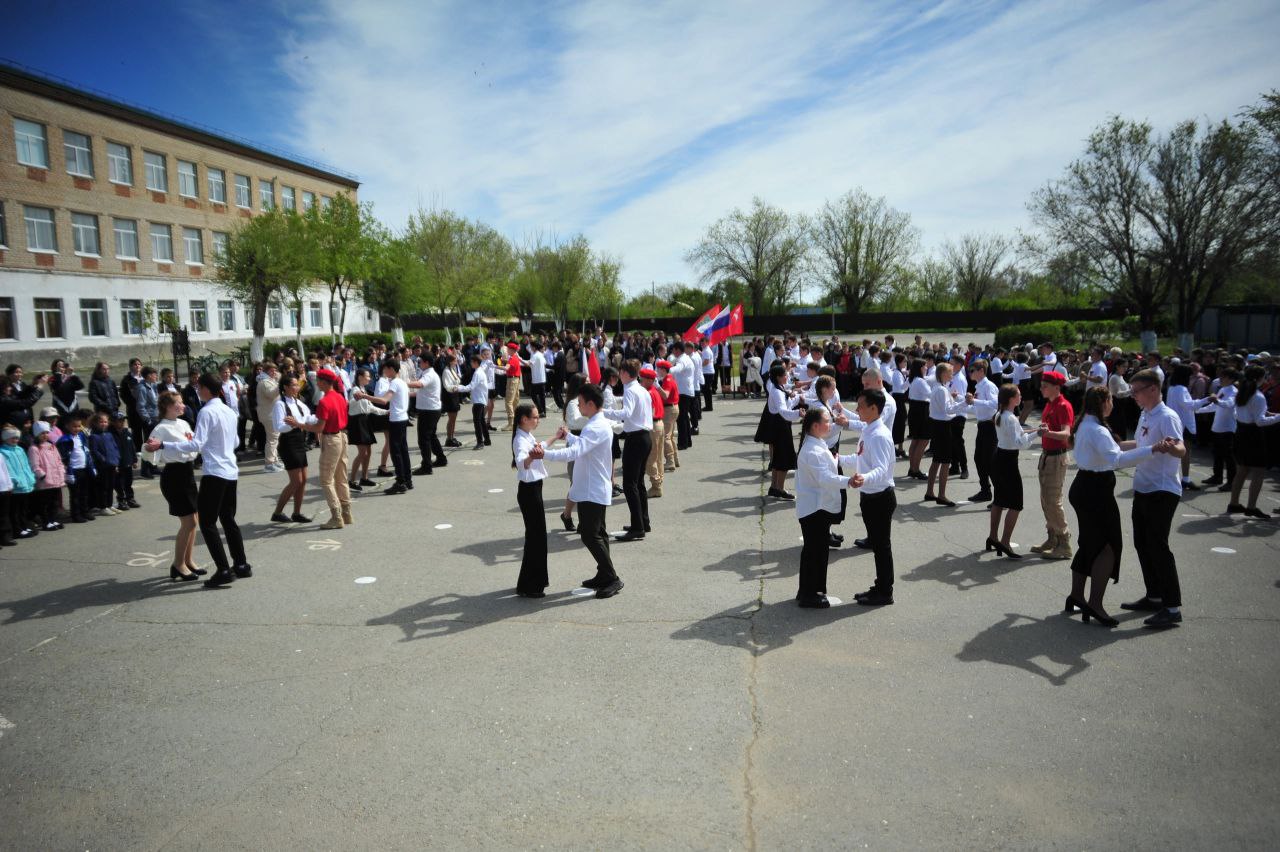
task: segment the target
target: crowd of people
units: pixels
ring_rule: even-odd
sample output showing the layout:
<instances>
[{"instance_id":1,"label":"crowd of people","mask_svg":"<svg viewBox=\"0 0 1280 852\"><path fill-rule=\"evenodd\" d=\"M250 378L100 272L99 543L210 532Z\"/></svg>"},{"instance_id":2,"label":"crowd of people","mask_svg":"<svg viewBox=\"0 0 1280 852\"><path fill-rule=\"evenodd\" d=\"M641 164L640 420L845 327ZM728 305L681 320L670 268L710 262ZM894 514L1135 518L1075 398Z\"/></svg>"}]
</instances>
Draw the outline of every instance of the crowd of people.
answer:
<instances>
[{"instance_id":1,"label":"crowd of people","mask_svg":"<svg viewBox=\"0 0 1280 852\"><path fill-rule=\"evenodd\" d=\"M893 604L892 526L896 509L895 466L925 483L924 500L950 509L949 483L976 473L978 491L967 500L990 504L986 550L1009 559L1023 559L1011 538L1024 505L1019 455L1038 441L1037 481L1047 538L1029 551L1045 558L1071 560L1073 581L1064 608L1105 625L1117 623L1103 608L1106 584L1118 578L1123 544L1114 470L1134 466L1133 537L1147 594L1121 607L1152 612L1148 627L1181 623L1181 593L1167 536L1182 492L1211 486L1231 493L1228 512L1266 520L1257 503L1265 474L1280 458L1280 362L1267 354L1214 350L1138 355L1098 346L1061 352L1051 343L1007 348L914 340L806 340L787 334L734 344L678 340L661 333L613 336L592 332L471 337L458 344L377 344L362 353L341 345L305 358L286 348L260 363L225 362L217 373L191 373L185 383L134 358L118 383L106 363L97 363L86 385L64 359L28 382L20 365L10 365L0 383L0 546L137 508L133 478L155 479L178 527L170 578L183 583L208 574L193 559L198 529L215 568L204 584L217 588L252 575L237 521L237 483L244 461L260 455L263 473L286 475L269 521L280 524L313 524L305 511L310 452L318 450L318 478L328 513L320 528L337 531L355 523L352 497L372 490L391 496L412 492L415 480L450 464L447 450L463 448L457 417L469 403L475 452L491 447L494 432L508 432L526 538L516 589L521 596L542 598L549 583L542 485L550 462L566 462L570 488L559 518L566 531L577 531L597 568L582 584L604 598L624 588L611 556L605 512L616 496L625 496L629 522L613 541L640 542L652 530L648 501L662 497L667 476L677 471L718 391L732 388L766 400L754 437L769 450L769 499L795 501L803 537L797 602L804 607L825 608L829 549L842 547L849 488L857 491L866 533L853 544L874 551L875 582L854 600L869 607ZM1189 468L1195 446L1212 453L1212 474L1196 484ZM1070 453L1077 467L1066 496L1077 517L1075 548L1063 503ZM535 435L549 413L548 396L561 422L547 441ZM857 438L854 453L840 453L843 434ZM419 451L418 466L411 464L410 430ZM795 494L785 490L793 470Z\"/></svg>"}]
</instances>

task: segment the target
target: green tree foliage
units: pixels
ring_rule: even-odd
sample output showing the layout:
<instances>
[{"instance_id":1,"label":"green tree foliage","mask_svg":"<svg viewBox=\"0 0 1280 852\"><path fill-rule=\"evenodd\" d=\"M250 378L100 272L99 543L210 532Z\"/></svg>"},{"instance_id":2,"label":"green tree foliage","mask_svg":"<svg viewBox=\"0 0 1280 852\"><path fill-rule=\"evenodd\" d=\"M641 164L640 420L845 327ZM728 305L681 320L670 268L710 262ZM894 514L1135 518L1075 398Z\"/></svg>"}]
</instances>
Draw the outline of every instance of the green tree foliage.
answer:
<instances>
[{"instance_id":1,"label":"green tree foliage","mask_svg":"<svg viewBox=\"0 0 1280 852\"><path fill-rule=\"evenodd\" d=\"M403 317L422 311L429 296L428 273L413 241L407 237L394 237L383 230L375 239L370 258L370 271L362 286L361 295L365 304L392 319L394 340L403 341Z\"/></svg>"},{"instance_id":2,"label":"green tree foliage","mask_svg":"<svg viewBox=\"0 0 1280 852\"><path fill-rule=\"evenodd\" d=\"M883 197L874 198L859 188L824 204L812 223L810 235L813 245L813 260L815 276L828 290L827 301L840 301L846 312L856 313L876 299L884 291L901 283L897 275L918 249L919 233L911 224L910 214L891 208Z\"/></svg>"},{"instance_id":3,"label":"green tree foliage","mask_svg":"<svg viewBox=\"0 0 1280 852\"><path fill-rule=\"evenodd\" d=\"M315 205L303 216L308 245L310 275L328 287L330 304L337 302L341 307L336 318L332 310L328 311L332 342L343 341L349 300L362 279L368 276L375 248L377 227L370 205L357 205L347 193L339 193L328 206Z\"/></svg>"},{"instance_id":4,"label":"green tree foliage","mask_svg":"<svg viewBox=\"0 0 1280 852\"><path fill-rule=\"evenodd\" d=\"M294 213L277 208L248 219L231 233L225 250L216 260L215 281L227 295L252 306L252 328L251 357L256 360L262 359L268 303L282 294L296 294L309 280L307 251L300 218Z\"/></svg>"},{"instance_id":5,"label":"green tree foliage","mask_svg":"<svg viewBox=\"0 0 1280 852\"><path fill-rule=\"evenodd\" d=\"M698 271L703 282L709 284L727 277L740 281L748 288L750 313L757 314L783 310L798 296L808 249L806 220L803 216L792 215L755 197L749 210L736 209L710 226L698 244L686 254L686 261Z\"/></svg>"},{"instance_id":6,"label":"green tree foliage","mask_svg":"<svg viewBox=\"0 0 1280 852\"><path fill-rule=\"evenodd\" d=\"M447 322L456 316L461 323L465 310L493 310L496 305L509 300L511 279L517 268L516 256L509 242L493 228L481 222L469 220L449 210L419 211L410 218L405 238L426 268L426 296L424 310Z\"/></svg>"},{"instance_id":7,"label":"green tree foliage","mask_svg":"<svg viewBox=\"0 0 1280 852\"><path fill-rule=\"evenodd\" d=\"M1004 282L1001 273L1001 268L1010 248L1008 239L998 235L965 234L956 242L947 242L943 248L943 258L948 266L956 295L965 308L976 311L1001 292Z\"/></svg>"}]
</instances>

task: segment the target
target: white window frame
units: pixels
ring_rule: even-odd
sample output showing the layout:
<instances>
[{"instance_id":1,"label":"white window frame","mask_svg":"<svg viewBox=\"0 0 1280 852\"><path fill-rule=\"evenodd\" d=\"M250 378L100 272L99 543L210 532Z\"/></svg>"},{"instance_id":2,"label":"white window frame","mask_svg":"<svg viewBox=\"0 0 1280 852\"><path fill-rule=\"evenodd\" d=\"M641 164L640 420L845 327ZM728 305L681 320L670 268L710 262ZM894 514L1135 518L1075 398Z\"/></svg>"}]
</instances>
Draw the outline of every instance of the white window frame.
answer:
<instances>
[{"instance_id":1,"label":"white window frame","mask_svg":"<svg viewBox=\"0 0 1280 852\"><path fill-rule=\"evenodd\" d=\"M226 171L221 169L206 168L209 200L213 203L226 205Z\"/></svg>"},{"instance_id":2,"label":"white window frame","mask_svg":"<svg viewBox=\"0 0 1280 852\"><path fill-rule=\"evenodd\" d=\"M270 330L278 330L282 329L284 325L283 316L284 311L282 303L277 300L273 300L268 304L267 317L267 328Z\"/></svg>"},{"instance_id":3,"label":"white window frame","mask_svg":"<svg viewBox=\"0 0 1280 852\"><path fill-rule=\"evenodd\" d=\"M322 306L320 301L309 301L309 323L312 328L322 328Z\"/></svg>"},{"instance_id":4,"label":"white window frame","mask_svg":"<svg viewBox=\"0 0 1280 852\"><path fill-rule=\"evenodd\" d=\"M33 253L57 254L56 214L53 209L32 205L24 205L23 209L24 221L26 227L27 249ZM33 232L38 235L39 231L33 231L33 226L37 227L47 224L52 248L46 248L37 244L41 241L32 239ZM42 219L37 220L32 218L30 212L38 211L50 214L47 222Z\"/></svg>"},{"instance_id":5,"label":"white window frame","mask_svg":"<svg viewBox=\"0 0 1280 852\"><path fill-rule=\"evenodd\" d=\"M0 317L7 318L9 327L12 332L10 336L4 336L2 330L0 330L0 339L7 340L18 340L18 330L15 300L13 297L0 297ZM0 323L0 329L3 329L3 323Z\"/></svg>"},{"instance_id":6,"label":"white window frame","mask_svg":"<svg viewBox=\"0 0 1280 852\"><path fill-rule=\"evenodd\" d=\"M245 209L252 209L252 179L249 175L235 174L235 192L236 206ZM241 189L245 190L242 204ZM244 182L242 186L241 182L242 178Z\"/></svg>"},{"instance_id":7,"label":"white window frame","mask_svg":"<svg viewBox=\"0 0 1280 852\"><path fill-rule=\"evenodd\" d=\"M122 333L126 335L140 335L144 332L143 311L143 299L120 299L120 306L122 329Z\"/></svg>"},{"instance_id":8,"label":"white window frame","mask_svg":"<svg viewBox=\"0 0 1280 852\"><path fill-rule=\"evenodd\" d=\"M167 194L168 190L167 173L167 156L161 153L144 150L144 162L145 184L148 191L163 193ZM160 185L154 185L152 180L158 176ZM160 159L158 164L150 161L152 157Z\"/></svg>"},{"instance_id":9,"label":"white window frame","mask_svg":"<svg viewBox=\"0 0 1280 852\"><path fill-rule=\"evenodd\" d=\"M275 188L273 183L268 180L259 179L259 197L260 207L263 212L269 211L275 207Z\"/></svg>"},{"instance_id":10,"label":"white window frame","mask_svg":"<svg viewBox=\"0 0 1280 852\"><path fill-rule=\"evenodd\" d=\"M204 266L203 237L202 229L197 228L183 227L184 260L187 266ZM196 259L192 259L193 255Z\"/></svg>"},{"instance_id":11,"label":"white window frame","mask_svg":"<svg viewBox=\"0 0 1280 852\"><path fill-rule=\"evenodd\" d=\"M0 248L7 248L7 223L4 200L0 200Z\"/></svg>"},{"instance_id":12,"label":"white window frame","mask_svg":"<svg viewBox=\"0 0 1280 852\"><path fill-rule=\"evenodd\" d=\"M53 297L35 297L33 301L33 310L35 318L35 324L36 340L55 340L66 339L65 317L61 298ZM55 313L61 334L55 335L41 334L41 325L46 326L45 331L47 331L47 322L44 315L48 313ZM56 307L41 307L40 302L50 302L55 303Z\"/></svg>"},{"instance_id":13,"label":"white window frame","mask_svg":"<svg viewBox=\"0 0 1280 852\"><path fill-rule=\"evenodd\" d=\"M314 208L316 204L316 196L314 192L303 190L301 194L302 210L304 214L308 212Z\"/></svg>"},{"instance_id":14,"label":"white window frame","mask_svg":"<svg viewBox=\"0 0 1280 852\"><path fill-rule=\"evenodd\" d=\"M163 333L167 333L170 329L165 326L165 316L168 315L172 317L172 325L175 329L180 327L180 306L178 300L173 299L171 300L156 300L156 312L157 328ZM173 306L171 310L166 308L167 304Z\"/></svg>"},{"instance_id":15,"label":"white window frame","mask_svg":"<svg viewBox=\"0 0 1280 852\"><path fill-rule=\"evenodd\" d=\"M322 211L329 211L332 201L331 197L322 195L320 198L320 205Z\"/></svg>"},{"instance_id":16,"label":"white window frame","mask_svg":"<svg viewBox=\"0 0 1280 852\"><path fill-rule=\"evenodd\" d=\"M198 168L196 162L177 160L178 190L179 197L198 198ZM189 172L185 171L183 167L189 167Z\"/></svg>"},{"instance_id":17,"label":"white window frame","mask_svg":"<svg viewBox=\"0 0 1280 852\"><path fill-rule=\"evenodd\" d=\"M296 211L296 193L294 188L289 186L281 186L281 205L284 210L289 211Z\"/></svg>"},{"instance_id":18,"label":"white window frame","mask_svg":"<svg viewBox=\"0 0 1280 852\"><path fill-rule=\"evenodd\" d=\"M221 262L229 243L230 234L226 232L220 232L214 231L212 234L211 246L214 262Z\"/></svg>"},{"instance_id":19,"label":"white window frame","mask_svg":"<svg viewBox=\"0 0 1280 852\"><path fill-rule=\"evenodd\" d=\"M104 338L109 336L109 331L107 311L107 300L99 298L80 298L79 303L82 336L86 338ZM101 325L101 333L95 333L90 329L91 321L90 314L98 314Z\"/></svg>"},{"instance_id":20,"label":"white window frame","mask_svg":"<svg viewBox=\"0 0 1280 852\"><path fill-rule=\"evenodd\" d=\"M127 186L132 186L134 181L132 167L132 150L130 146L107 140L107 153L109 169L108 174L110 183ZM120 165L123 161L126 180L119 179ZM113 151L113 147L124 151L122 155L119 151Z\"/></svg>"},{"instance_id":21,"label":"white window frame","mask_svg":"<svg viewBox=\"0 0 1280 852\"><path fill-rule=\"evenodd\" d=\"M17 162L21 165L38 168L49 169L48 129L45 124L15 117L14 122L15 151ZM39 143L37 153L42 162L33 162L24 158L24 147L29 158L35 143ZM38 134L31 129L38 129Z\"/></svg>"},{"instance_id":22,"label":"white window frame","mask_svg":"<svg viewBox=\"0 0 1280 852\"><path fill-rule=\"evenodd\" d=\"M139 260L138 252L140 251L137 220L112 217L114 241L114 246L117 259L135 261ZM122 235L132 238L133 253L127 253L127 247L122 245ZM131 226L131 230L127 227L122 229L122 225Z\"/></svg>"},{"instance_id":23,"label":"white window frame","mask_svg":"<svg viewBox=\"0 0 1280 852\"><path fill-rule=\"evenodd\" d=\"M233 300L218 300L217 304L218 320L219 330L223 332L235 332L235 309Z\"/></svg>"},{"instance_id":24,"label":"white window frame","mask_svg":"<svg viewBox=\"0 0 1280 852\"><path fill-rule=\"evenodd\" d=\"M194 333L209 333L209 316L207 300L189 300L190 330Z\"/></svg>"},{"instance_id":25,"label":"white window frame","mask_svg":"<svg viewBox=\"0 0 1280 852\"><path fill-rule=\"evenodd\" d=\"M93 214L72 211L70 215L73 240L73 250L77 256L97 258L101 256L101 244L98 217ZM86 235L91 235L93 244L91 248L86 244ZM81 217L90 221L78 220L77 216Z\"/></svg>"},{"instance_id":26,"label":"white window frame","mask_svg":"<svg viewBox=\"0 0 1280 852\"><path fill-rule=\"evenodd\" d=\"M149 237L151 245L151 258L153 262L173 264L173 251L172 226L164 223L149 222ZM163 229L162 235L165 239L165 244L167 248L167 257L161 256L157 251L157 228Z\"/></svg>"},{"instance_id":27,"label":"white window frame","mask_svg":"<svg viewBox=\"0 0 1280 852\"><path fill-rule=\"evenodd\" d=\"M86 134L64 129L63 133L64 145L64 155L66 170L69 175L91 179L95 177L92 149L92 138ZM76 136L84 139L84 147L72 143L69 136ZM72 170L80 168L83 160L86 171Z\"/></svg>"}]
</instances>

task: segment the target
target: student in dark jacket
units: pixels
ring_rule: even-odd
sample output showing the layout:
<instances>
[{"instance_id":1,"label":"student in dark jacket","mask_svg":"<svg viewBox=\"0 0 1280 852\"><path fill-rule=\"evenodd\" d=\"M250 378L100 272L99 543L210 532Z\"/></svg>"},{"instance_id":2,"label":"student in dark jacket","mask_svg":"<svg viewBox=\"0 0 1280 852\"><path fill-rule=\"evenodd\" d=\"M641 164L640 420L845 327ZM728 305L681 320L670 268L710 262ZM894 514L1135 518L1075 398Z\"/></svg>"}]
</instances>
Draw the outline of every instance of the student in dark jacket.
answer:
<instances>
[{"instance_id":1,"label":"student in dark jacket","mask_svg":"<svg viewBox=\"0 0 1280 852\"><path fill-rule=\"evenodd\" d=\"M95 471L93 459L83 428L83 421L79 412L72 412L62 417L58 425L63 434L56 444L65 467L69 494L69 510L72 522L79 523L95 520L91 505L95 482Z\"/></svg>"},{"instance_id":2,"label":"student in dark jacket","mask_svg":"<svg viewBox=\"0 0 1280 852\"><path fill-rule=\"evenodd\" d=\"M131 431L125 414L118 412L111 417L110 431L115 439L120 456L119 463L116 468L114 488L116 500L116 510L125 511L132 508L140 508L140 504L135 499L133 487L133 471L138 461L138 453L135 447L134 437Z\"/></svg>"},{"instance_id":3,"label":"student in dark jacket","mask_svg":"<svg viewBox=\"0 0 1280 852\"><path fill-rule=\"evenodd\" d=\"M110 417L106 412L96 412L93 417L93 428L88 437L88 443L96 474L96 492L93 504L100 514L109 515L117 514L116 510L112 508L113 496L116 473L120 463L120 451L115 437L109 428Z\"/></svg>"},{"instance_id":4,"label":"student in dark jacket","mask_svg":"<svg viewBox=\"0 0 1280 852\"><path fill-rule=\"evenodd\" d=\"M194 428L197 414L202 405L197 389L201 373L197 370L192 370L189 374L189 382L180 392L184 410L182 417Z\"/></svg>"},{"instance_id":5,"label":"student in dark jacket","mask_svg":"<svg viewBox=\"0 0 1280 852\"><path fill-rule=\"evenodd\" d=\"M90 380L88 395L95 411L105 411L109 412L119 410L120 406L119 392L109 374L109 366L103 362L97 362Z\"/></svg>"},{"instance_id":6,"label":"student in dark jacket","mask_svg":"<svg viewBox=\"0 0 1280 852\"><path fill-rule=\"evenodd\" d=\"M58 359L52 362L50 384L50 388L54 403L60 415L68 413L76 408L77 392L86 388L80 376L75 375L73 368L64 359Z\"/></svg>"}]
</instances>

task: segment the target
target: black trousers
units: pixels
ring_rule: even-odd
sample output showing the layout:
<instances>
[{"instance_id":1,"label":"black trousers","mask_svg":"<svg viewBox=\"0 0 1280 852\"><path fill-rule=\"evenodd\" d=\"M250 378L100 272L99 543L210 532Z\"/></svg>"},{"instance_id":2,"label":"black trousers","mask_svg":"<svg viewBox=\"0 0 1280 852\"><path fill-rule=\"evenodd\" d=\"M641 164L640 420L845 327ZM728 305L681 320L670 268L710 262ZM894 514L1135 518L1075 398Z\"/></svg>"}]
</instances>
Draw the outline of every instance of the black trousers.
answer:
<instances>
[{"instance_id":1,"label":"black trousers","mask_svg":"<svg viewBox=\"0 0 1280 852\"><path fill-rule=\"evenodd\" d=\"M485 413L486 405L478 403L473 403L471 407L477 444L488 444L490 441L488 424L485 418Z\"/></svg>"},{"instance_id":2,"label":"black trousers","mask_svg":"<svg viewBox=\"0 0 1280 852\"><path fill-rule=\"evenodd\" d=\"M117 502L123 502L134 498L133 483L133 470L131 465L122 463L116 469L114 487Z\"/></svg>"},{"instance_id":3,"label":"black trousers","mask_svg":"<svg viewBox=\"0 0 1280 852\"><path fill-rule=\"evenodd\" d=\"M1177 607L1181 605L1180 586L1174 557L1168 546L1168 539L1173 518L1179 504L1179 495L1164 490L1147 493L1134 492L1132 504L1133 541L1140 562L1147 597L1162 600L1164 607Z\"/></svg>"},{"instance_id":4,"label":"black trousers","mask_svg":"<svg viewBox=\"0 0 1280 852\"><path fill-rule=\"evenodd\" d=\"M566 401L564 398L564 380L553 375L549 383L550 385L552 396L559 410L563 411L566 407Z\"/></svg>"},{"instance_id":5,"label":"black trousers","mask_svg":"<svg viewBox=\"0 0 1280 852\"><path fill-rule=\"evenodd\" d=\"M96 481L95 508L107 508L113 505L114 490L116 475L116 467L103 464L97 471Z\"/></svg>"},{"instance_id":6,"label":"black trousers","mask_svg":"<svg viewBox=\"0 0 1280 852\"><path fill-rule=\"evenodd\" d=\"M610 555L609 538L606 526L606 505L589 502L581 502L576 504L579 517L578 528L581 540L596 561L597 569L596 579L611 581L618 578Z\"/></svg>"},{"instance_id":7,"label":"black trousers","mask_svg":"<svg viewBox=\"0 0 1280 852\"><path fill-rule=\"evenodd\" d=\"M702 390L705 411L713 411L713 398L715 390L716 378L716 373L703 373L704 384Z\"/></svg>"},{"instance_id":8,"label":"black trousers","mask_svg":"<svg viewBox=\"0 0 1280 852\"><path fill-rule=\"evenodd\" d=\"M650 526L647 501L647 493L644 487L643 478L646 465L652 449L652 435L650 431L639 430L626 433L622 454L623 489L630 513L631 532L647 532Z\"/></svg>"},{"instance_id":9,"label":"black trousers","mask_svg":"<svg viewBox=\"0 0 1280 852\"><path fill-rule=\"evenodd\" d=\"M0 493L0 541L10 541L17 530L13 530L10 518L10 511L13 491L4 491Z\"/></svg>"},{"instance_id":10,"label":"black trousers","mask_svg":"<svg viewBox=\"0 0 1280 852\"><path fill-rule=\"evenodd\" d=\"M407 434L408 420L387 423L387 436L390 447L390 454L394 469L396 483L411 484L412 480Z\"/></svg>"},{"instance_id":11,"label":"black trousers","mask_svg":"<svg viewBox=\"0 0 1280 852\"><path fill-rule=\"evenodd\" d=\"M33 490L30 497L29 515L33 517L38 516L41 523L46 524L57 521L57 511L60 489L54 488Z\"/></svg>"},{"instance_id":12,"label":"black trousers","mask_svg":"<svg viewBox=\"0 0 1280 852\"><path fill-rule=\"evenodd\" d=\"M237 507L237 481L225 479L205 473L200 478L197 506L200 531L218 571L226 571L230 568L218 528L220 522L234 565L241 566L247 563L241 533L235 519Z\"/></svg>"},{"instance_id":13,"label":"black trousers","mask_svg":"<svg viewBox=\"0 0 1280 852\"><path fill-rule=\"evenodd\" d=\"M440 459L444 458L443 447L437 435L438 422L442 414L441 410L419 410L416 423L418 447L421 455L421 467L429 472L432 468L433 459Z\"/></svg>"},{"instance_id":14,"label":"black trousers","mask_svg":"<svg viewBox=\"0 0 1280 852\"><path fill-rule=\"evenodd\" d=\"M896 447L903 444L906 434L906 430L908 423L908 395L904 393L896 393L892 395L897 407L892 431L893 441Z\"/></svg>"},{"instance_id":15,"label":"black trousers","mask_svg":"<svg viewBox=\"0 0 1280 852\"><path fill-rule=\"evenodd\" d=\"M689 397L690 405L689 415L691 428L691 434L696 432L699 427L701 417L702 405L700 401L696 390L694 395Z\"/></svg>"},{"instance_id":16,"label":"black trousers","mask_svg":"<svg viewBox=\"0 0 1280 852\"><path fill-rule=\"evenodd\" d=\"M800 519L803 541L800 560L798 598L810 598L826 594L826 585L830 546L830 531L835 518L834 514L823 510L819 510Z\"/></svg>"},{"instance_id":17,"label":"black trousers","mask_svg":"<svg viewBox=\"0 0 1280 852\"><path fill-rule=\"evenodd\" d=\"M682 450L689 449L692 445L691 425L692 411L697 405L695 397L681 394L679 400L679 411L677 419L677 449Z\"/></svg>"},{"instance_id":18,"label":"black trousers","mask_svg":"<svg viewBox=\"0 0 1280 852\"><path fill-rule=\"evenodd\" d=\"M891 592L894 584L894 572L891 542L891 519L897 505L894 489L890 488L875 494L861 494L860 499L860 509L874 557L876 573L875 588L887 592Z\"/></svg>"},{"instance_id":19,"label":"black trousers","mask_svg":"<svg viewBox=\"0 0 1280 852\"><path fill-rule=\"evenodd\" d=\"M546 413L546 383L530 384L529 389L531 400L535 405L540 415L545 417Z\"/></svg>"},{"instance_id":20,"label":"black trousers","mask_svg":"<svg viewBox=\"0 0 1280 852\"><path fill-rule=\"evenodd\" d=\"M529 592L541 592L549 585L547 531L542 492L543 481L518 482L517 501L523 518L525 530L524 550L516 586L518 591Z\"/></svg>"},{"instance_id":21,"label":"black trousers","mask_svg":"<svg viewBox=\"0 0 1280 852\"><path fill-rule=\"evenodd\" d=\"M135 407L131 406L127 406L126 411L126 417L131 433L136 452L141 452L142 446L147 435L143 420Z\"/></svg>"},{"instance_id":22,"label":"black trousers","mask_svg":"<svg viewBox=\"0 0 1280 852\"><path fill-rule=\"evenodd\" d=\"M975 442L974 461L978 476L981 490L985 492L990 490L992 468L997 447L997 437L995 427L991 421L979 421Z\"/></svg>"},{"instance_id":23,"label":"black trousers","mask_svg":"<svg viewBox=\"0 0 1280 852\"><path fill-rule=\"evenodd\" d=\"M951 418L950 424L952 440L951 453L951 462L950 470L953 474L958 471L967 472L968 468L968 463L966 455L964 437L965 418L961 416Z\"/></svg>"},{"instance_id":24,"label":"black trousers","mask_svg":"<svg viewBox=\"0 0 1280 852\"><path fill-rule=\"evenodd\" d=\"M68 509L72 519L88 517L92 502L92 497L95 487L95 477L85 467L71 472L75 477L75 483L68 483L69 503Z\"/></svg>"},{"instance_id":25,"label":"black trousers","mask_svg":"<svg viewBox=\"0 0 1280 852\"><path fill-rule=\"evenodd\" d=\"M1229 483L1234 480L1236 473L1236 463L1234 453L1234 432L1212 432L1213 467L1213 477Z\"/></svg>"},{"instance_id":26,"label":"black trousers","mask_svg":"<svg viewBox=\"0 0 1280 852\"><path fill-rule=\"evenodd\" d=\"M731 385L731 366L727 365L720 365L717 369L718 378L722 388Z\"/></svg>"},{"instance_id":27,"label":"black trousers","mask_svg":"<svg viewBox=\"0 0 1280 852\"><path fill-rule=\"evenodd\" d=\"M31 526L29 519L29 509L30 493L20 493L15 490L8 492L10 496L8 508L8 514L9 524L15 534L27 529Z\"/></svg>"}]
</instances>

